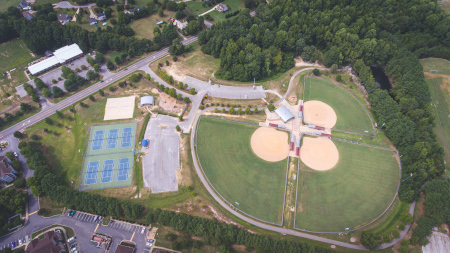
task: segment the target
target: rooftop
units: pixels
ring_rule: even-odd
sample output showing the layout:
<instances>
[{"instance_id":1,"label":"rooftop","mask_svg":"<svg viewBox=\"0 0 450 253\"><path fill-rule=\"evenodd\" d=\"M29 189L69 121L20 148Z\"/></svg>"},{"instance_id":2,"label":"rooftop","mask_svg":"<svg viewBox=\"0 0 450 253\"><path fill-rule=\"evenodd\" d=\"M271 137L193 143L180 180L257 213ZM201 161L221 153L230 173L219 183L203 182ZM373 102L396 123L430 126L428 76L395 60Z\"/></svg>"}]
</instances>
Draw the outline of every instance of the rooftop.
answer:
<instances>
[{"instance_id":1,"label":"rooftop","mask_svg":"<svg viewBox=\"0 0 450 253\"><path fill-rule=\"evenodd\" d=\"M278 115L285 123L290 120L294 118L294 115L284 106L282 106L275 110L275 111Z\"/></svg>"}]
</instances>

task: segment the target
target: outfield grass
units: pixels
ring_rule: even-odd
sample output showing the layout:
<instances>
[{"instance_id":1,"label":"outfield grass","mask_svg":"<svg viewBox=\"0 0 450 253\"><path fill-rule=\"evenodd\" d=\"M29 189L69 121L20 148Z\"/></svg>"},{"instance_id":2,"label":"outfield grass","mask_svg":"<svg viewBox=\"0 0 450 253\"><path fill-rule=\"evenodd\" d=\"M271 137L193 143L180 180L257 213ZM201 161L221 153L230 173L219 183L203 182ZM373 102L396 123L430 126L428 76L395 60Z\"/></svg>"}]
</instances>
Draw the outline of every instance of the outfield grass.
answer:
<instances>
[{"instance_id":1,"label":"outfield grass","mask_svg":"<svg viewBox=\"0 0 450 253\"><path fill-rule=\"evenodd\" d=\"M423 71L426 72L430 72L430 70L438 70L438 74L445 74L450 75L450 61L444 59L436 58L427 58L425 59L421 59L420 61L423 67Z\"/></svg>"},{"instance_id":2,"label":"outfield grass","mask_svg":"<svg viewBox=\"0 0 450 253\"><path fill-rule=\"evenodd\" d=\"M298 201L296 227L307 230L325 232L336 232L343 231L347 228L353 229L368 223L377 217L389 206L396 192L399 178L399 166L396 159L396 152L337 141L333 141L339 150L339 163L331 170L322 172L313 170L301 163L299 178Z\"/></svg>"},{"instance_id":3,"label":"outfield grass","mask_svg":"<svg viewBox=\"0 0 450 253\"><path fill-rule=\"evenodd\" d=\"M373 129L371 121L368 115L361 104L350 94L342 88L322 79L308 77L306 78L305 89L303 95L304 101L316 100L321 101L331 106L334 110L337 116L337 120L336 125L332 128L335 129L359 133L363 133L368 130L368 134L373 134Z\"/></svg>"},{"instance_id":4,"label":"outfield grass","mask_svg":"<svg viewBox=\"0 0 450 253\"><path fill-rule=\"evenodd\" d=\"M203 117L200 122L197 135L197 148L198 156L206 176L218 192L228 201L243 211L257 218L267 221L277 223L281 223L285 183L287 160L273 163L264 161L255 155L250 146L250 139L253 133L258 127L250 125L211 118ZM235 202L239 202L238 206Z\"/></svg>"}]
</instances>

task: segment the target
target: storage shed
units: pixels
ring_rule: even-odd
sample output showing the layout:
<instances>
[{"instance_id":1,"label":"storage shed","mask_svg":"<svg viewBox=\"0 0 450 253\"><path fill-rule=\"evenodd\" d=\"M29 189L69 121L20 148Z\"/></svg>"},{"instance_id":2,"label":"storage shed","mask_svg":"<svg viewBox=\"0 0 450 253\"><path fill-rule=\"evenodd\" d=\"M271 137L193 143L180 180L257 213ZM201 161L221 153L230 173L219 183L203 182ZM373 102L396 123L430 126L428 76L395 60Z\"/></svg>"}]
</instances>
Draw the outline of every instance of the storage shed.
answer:
<instances>
[{"instance_id":1,"label":"storage shed","mask_svg":"<svg viewBox=\"0 0 450 253\"><path fill-rule=\"evenodd\" d=\"M143 106L154 105L154 100L152 96L143 96L145 97L141 97L140 104L140 106Z\"/></svg>"},{"instance_id":2,"label":"storage shed","mask_svg":"<svg viewBox=\"0 0 450 253\"><path fill-rule=\"evenodd\" d=\"M294 118L294 115L284 106L283 106L275 110L275 111L277 114L285 123L290 120Z\"/></svg>"},{"instance_id":3,"label":"storage shed","mask_svg":"<svg viewBox=\"0 0 450 253\"><path fill-rule=\"evenodd\" d=\"M148 141L147 140L143 140L142 143L142 147L147 147L148 145Z\"/></svg>"}]
</instances>

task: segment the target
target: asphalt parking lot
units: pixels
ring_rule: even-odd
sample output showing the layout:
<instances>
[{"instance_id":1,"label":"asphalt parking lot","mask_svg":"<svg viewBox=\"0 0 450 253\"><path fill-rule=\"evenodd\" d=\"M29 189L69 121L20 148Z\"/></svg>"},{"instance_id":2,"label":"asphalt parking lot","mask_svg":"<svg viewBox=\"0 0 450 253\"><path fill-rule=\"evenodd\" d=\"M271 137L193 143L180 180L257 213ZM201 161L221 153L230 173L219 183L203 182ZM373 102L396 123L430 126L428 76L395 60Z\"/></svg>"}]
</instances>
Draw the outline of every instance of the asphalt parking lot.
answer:
<instances>
[{"instance_id":1,"label":"asphalt parking lot","mask_svg":"<svg viewBox=\"0 0 450 253\"><path fill-rule=\"evenodd\" d=\"M103 217L99 216L98 217L96 221L95 218L96 215L89 214L81 212L76 212L73 218L75 218L75 219L87 222L97 223L101 223ZM69 215L69 213L66 214Z\"/></svg>"},{"instance_id":2,"label":"asphalt parking lot","mask_svg":"<svg viewBox=\"0 0 450 253\"><path fill-rule=\"evenodd\" d=\"M175 130L176 125L179 124L176 118L164 115L159 115L155 118L151 118L148 124L145 132L144 139L148 139L150 142L148 149L142 149L142 152L148 153L142 157L143 166L144 187L151 187L152 193L156 193L174 191L178 191L178 185L175 171L180 168L179 153L179 148L180 136Z\"/></svg>"},{"instance_id":3,"label":"asphalt parking lot","mask_svg":"<svg viewBox=\"0 0 450 253\"><path fill-rule=\"evenodd\" d=\"M140 233L141 233L143 226L132 224L115 220L111 220L109 227L127 231L131 232Z\"/></svg>"}]
</instances>

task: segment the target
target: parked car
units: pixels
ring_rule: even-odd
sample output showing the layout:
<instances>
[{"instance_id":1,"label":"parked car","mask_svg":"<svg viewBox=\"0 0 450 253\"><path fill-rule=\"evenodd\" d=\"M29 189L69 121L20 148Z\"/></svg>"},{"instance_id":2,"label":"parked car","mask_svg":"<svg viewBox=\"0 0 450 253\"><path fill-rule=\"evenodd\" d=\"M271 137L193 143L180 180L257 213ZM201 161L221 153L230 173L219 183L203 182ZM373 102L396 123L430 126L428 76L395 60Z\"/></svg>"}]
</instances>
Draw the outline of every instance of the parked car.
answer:
<instances>
[{"instance_id":1,"label":"parked car","mask_svg":"<svg viewBox=\"0 0 450 253\"><path fill-rule=\"evenodd\" d=\"M145 230L145 227L143 227L141 233L142 234L144 234Z\"/></svg>"},{"instance_id":2,"label":"parked car","mask_svg":"<svg viewBox=\"0 0 450 253\"><path fill-rule=\"evenodd\" d=\"M147 242L146 245L148 247L152 247L152 243Z\"/></svg>"},{"instance_id":3,"label":"parked car","mask_svg":"<svg viewBox=\"0 0 450 253\"><path fill-rule=\"evenodd\" d=\"M76 211L75 210L71 210L73 211L69 212L69 216L72 217L75 215Z\"/></svg>"},{"instance_id":4,"label":"parked car","mask_svg":"<svg viewBox=\"0 0 450 253\"><path fill-rule=\"evenodd\" d=\"M22 245L23 241L22 243L22 239L19 239L19 245Z\"/></svg>"},{"instance_id":5,"label":"parked car","mask_svg":"<svg viewBox=\"0 0 450 253\"><path fill-rule=\"evenodd\" d=\"M14 152L14 156L17 157L18 157L18 156L17 152Z\"/></svg>"},{"instance_id":6,"label":"parked car","mask_svg":"<svg viewBox=\"0 0 450 253\"><path fill-rule=\"evenodd\" d=\"M14 248L15 247L15 243L14 240L11 244L11 248Z\"/></svg>"}]
</instances>

